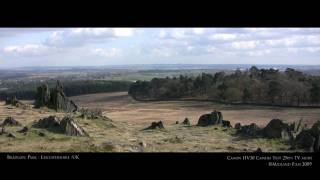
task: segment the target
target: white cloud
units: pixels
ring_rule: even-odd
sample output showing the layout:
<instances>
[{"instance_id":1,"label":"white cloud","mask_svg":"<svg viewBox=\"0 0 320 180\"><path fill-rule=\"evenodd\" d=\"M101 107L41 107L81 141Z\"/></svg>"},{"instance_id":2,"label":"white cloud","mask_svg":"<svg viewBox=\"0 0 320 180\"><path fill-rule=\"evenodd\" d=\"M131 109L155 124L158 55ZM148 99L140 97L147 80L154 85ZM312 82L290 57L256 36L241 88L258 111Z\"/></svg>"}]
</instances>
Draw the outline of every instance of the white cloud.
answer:
<instances>
[{"instance_id":1,"label":"white cloud","mask_svg":"<svg viewBox=\"0 0 320 180\"><path fill-rule=\"evenodd\" d=\"M134 30L131 28L71 28L73 29L68 29L66 30L53 32L50 37L46 40L45 44L49 45L50 46L68 46L73 47L78 46L82 46L89 43L104 43L113 40L117 38L126 37L130 37L134 35Z\"/></svg>"},{"instance_id":2,"label":"white cloud","mask_svg":"<svg viewBox=\"0 0 320 180\"><path fill-rule=\"evenodd\" d=\"M272 53L271 52L271 50L267 49L265 50L261 50L253 51L249 51L246 53L250 56L263 56L264 55Z\"/></svg>"},{"instance_id":3,"label":"white cloud","mask_svg":"<svg viewBox=\"0 0 320 180\"><path fill-rule=\"evenodd\" d=\"M12 55L14 56L18 55L25 56L43 56L48 55L52 53L58 49L53 49L43 45L39 44L24 44L26 45L14 46L8 46L3 48L3 50L4 54L8 55Z\"/></svg>"},{"instance_id":4,"label":"white cloud","mask_svg":"<svg viewBox=\"0 0 320 180\"><path fill-rule=\"evenodd\" d=\"M114 32L115 36L122 37L129 37L134 35L134 31L133 28L114 28Z\"/></svg>"},{"instance_id":5,"label":"white cloud","mask_svg":"<svg viewBox=\"0 0 320 180\"><path fill-rule=\"evenodd\" d=\"M232 42L231 45L232 48L238 50L243 50L252 49L256 48L259 43L259 41L240 41L236 42Z\"/></svg>"},{"instance_id":6,"label":"white cloud","mask_svg":"<svg viewBox=\"0 0 320 180\"><path fill-rule=\"evenodd\" d=\"M219 34L214 34L210 36L209 37L210 40L233 40L237 38L236 34L221 33Z\"/></svg>"},{"instance_id":7,"label":"white cloud","mask_svg":"<svg viewBox=\"0 0 320 180\"><path fill-rule=\"evenodd\" d=\"M205 30L204 28L193 28L193 33L197 35L201 35L202 34L206 31Z\"/></svg>"},{"instance_id":8,"label":"white cloud","mask_svg":"<svg viewBox=\"0 0 320 180\"><path fill-rule=\"evenodd\" d=\"M118 56L121 54L121 50L117 48L104 49L102 48L97 48L95 49L94 49L90 52L94 55L97 55L103 57L110 58Z\"/></svg>"}]
</instances>

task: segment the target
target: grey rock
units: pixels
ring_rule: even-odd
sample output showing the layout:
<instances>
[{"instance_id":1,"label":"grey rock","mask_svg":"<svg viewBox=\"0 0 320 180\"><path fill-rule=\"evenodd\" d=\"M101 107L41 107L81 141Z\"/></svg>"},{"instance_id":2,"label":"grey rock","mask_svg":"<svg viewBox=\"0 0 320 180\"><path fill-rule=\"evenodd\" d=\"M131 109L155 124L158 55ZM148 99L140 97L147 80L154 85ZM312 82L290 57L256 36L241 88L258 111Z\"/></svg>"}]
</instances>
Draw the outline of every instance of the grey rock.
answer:
<instances>
[{"instance_id":1,"label":"grey rock","mask_svg":"<svg viewBox=\"0 0 320 180\"><path fill-rule=\"evenodd\" d=\"M149 130L152 129L150 130L155 129L164 129L164 127L162 121L157 121L159 122L152 122L152 124L148 127L143 130Z\"/></svg>"},{"instance_id":2,"label":"grey rock","mask_svg":"<svg viewBox=\"0 0 320 180\"><path fill-rule=\"evenodd\" d=\"M182 123L182 124L190 126L191 124L188 118L185 118L183 122Z\"/></svg>"},{"instance_id":3,"label":"grey rock","mask_svg":"<svg viewBox=\"0 0 320 180\"><path fill-rule=\"evenodd\" d=\"M206 126L213 125L222 124L223 117L221 112L217 111L214 111L210 114L205 114L201 116L200 117L197 124L199 126Z\"/></svg>"},{"instance_id":4,"label":"grey rock","mask_svg":"<svg viewBox=\"0 0 320 180\"><path fill-rule=\"evenodd\" d=\"M20 133L25 133L29 130L28 127L27 128L26 126L21 129L22 130L16 131Z\"/></svg>"},{"instance_id":5,"label":"grey rock","mask_svg":"<svg viewBox=\"0 0 320 180\"><path fill-rule=\"evenodd\" d=\"M6 125L13 126L20 126L21 124L12 117L8 117L3 121L2 126L8 126Z\"/></svg>"}]
</instances>

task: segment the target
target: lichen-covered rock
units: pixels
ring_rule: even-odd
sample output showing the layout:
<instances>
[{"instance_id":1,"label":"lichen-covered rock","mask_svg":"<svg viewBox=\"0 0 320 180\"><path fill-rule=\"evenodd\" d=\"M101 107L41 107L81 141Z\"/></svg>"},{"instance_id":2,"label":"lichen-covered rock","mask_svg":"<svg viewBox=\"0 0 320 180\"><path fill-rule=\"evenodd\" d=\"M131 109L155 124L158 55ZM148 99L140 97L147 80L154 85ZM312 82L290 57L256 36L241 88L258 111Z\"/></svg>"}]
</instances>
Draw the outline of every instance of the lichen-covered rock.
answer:
<instances>
[{"instance_id":1,"label":"lichen-covered rock","mask_svg":"<svg viewBox=\"0 0 320 180\"><path fill-rule=\"evenodd\" d=\"M199 126L206 126L213 125L222 124L223 117L221 112L217 111L214 111L210 114L205 114L201 116L200 117L197 124Z\"/></svg>"},{"instance_id":2,"label":"lichen-covered rock","mask_svg":"<svg viewBox=\"0 0 320 180\"><path fill-rule=\"evenodd\" d=\"M72 118L68 117L65 117L61 120L60 125L62 129L66 135L75 136L87 136L87 134L82 127L81 127L77 124L76 124Z\"/></svg>"},{"instance_id":3,"label":"lichen-covered rock","mask_svg":"<svg viewBox=\"0 0 320 180\"><path fill-rule=\"evenodd\" d=\"M262 129L261 133L263 137L270 138L281 138L284 140L292 140L293 138L292 132L291 131L289 125L283 122L279 119L272 119L267 125L266 127Z\"/></svg>"},{"instance_id":4,"label":"lichen-covered rock","mask_svg":"<svg viewBox=\"0 0 320 180\"><path fill-rule=\"evenodd\" d=\"M3 121L2 126L8 126L6 125L13 126L20 126L21 124L12 117L8 117Z\"/></svg>"},{"instance_id":5,"label":"lichen-covered rock","mask_svg":"<svg viewBox=\"0 0 320 180\"><path fill-rule=\"evenodd\" d=\"M149 130L152 129L150 130L155 129L164 129L164 127L162 121L158 121L160 122L152 122L152 124L148 127L143 130Z\"/></svg>"}]
</instances>

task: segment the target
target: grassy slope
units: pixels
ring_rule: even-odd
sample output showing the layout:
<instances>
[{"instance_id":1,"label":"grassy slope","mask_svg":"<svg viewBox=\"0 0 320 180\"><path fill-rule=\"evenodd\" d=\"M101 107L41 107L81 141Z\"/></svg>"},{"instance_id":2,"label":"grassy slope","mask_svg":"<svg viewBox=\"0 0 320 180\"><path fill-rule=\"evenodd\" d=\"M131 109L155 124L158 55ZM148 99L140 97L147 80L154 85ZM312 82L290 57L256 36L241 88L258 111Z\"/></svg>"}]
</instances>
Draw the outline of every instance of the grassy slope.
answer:
<instances>
[{"instance_id":1,"label":"grassy slope","mask_svg":"<svg viewBox=\"0 0 320 180\"><path fill-rule=\"evenodd\" d=\"M53 133L43 129L31 128L29 132L25 134L15 132L23 127L8 127L7 131L14 133L17 137L13 139L0 134L0 152L92 152L149 152L221 152L254 151L257 147L261 147L265 151L288 151L289 146L279 140L255 139L242 139L233 135L233 130L224 131L221 127L214 126L208 127L202 127L192 126L188 127L178 124L165 123L166 130L154 130L140 131L146 126L139 124L132 124L128 122L115 122L108 119L98 119L92 120L79 118L75 115L75 121L89 133L90 137L74 137ZM31 127L37 117L45 117L51 114L56 114L61 117L63 114L45 109L40 110L36 109L30 109L27 116L17 116L22 110L18 108L11 109L12 115L25 126ZM138 144L143 141L148 145L144 148ZM0 108L3 113L7 106L1 105ZM38 136L39 132L45 133L44 137Z\"/></svg>"}]
</instances>

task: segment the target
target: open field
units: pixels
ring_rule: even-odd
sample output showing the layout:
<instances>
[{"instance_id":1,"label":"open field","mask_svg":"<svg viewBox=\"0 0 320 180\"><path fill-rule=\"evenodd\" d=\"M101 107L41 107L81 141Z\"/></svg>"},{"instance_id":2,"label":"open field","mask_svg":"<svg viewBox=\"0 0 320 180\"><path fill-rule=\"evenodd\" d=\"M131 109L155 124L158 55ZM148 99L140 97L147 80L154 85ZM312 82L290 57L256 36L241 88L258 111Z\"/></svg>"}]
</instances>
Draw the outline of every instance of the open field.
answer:
<instances>
[{"instance_id":1,"label":"open field","mask_svg":"<svg viewBox=\"0 0 320 180\"><path fill-rule=\"evenodd\" d=\"M210 102L198 101L165 101L141 102L133 100L126 92L117 92L115 93L106 93L86 95L71 97L74 101L82 106L93 108L99 108L103 110L105 115L115 121L124 122L128 122L138 124L149 124L154 121L162 121L166 124L172 124L178 121L182 122L184 118L188 117L192 124L196 124L199 118L202 114L209 113L215 110L222 111L224 118L225 119L230 121L232 125L238 122L245 124L255 123L260 126L265 126L271 119L278 118L288 122L298 121L301 117L309 125L311 125L318 120L320 120L320 108L296 108L274 107L263 106L241 105L224 105Z\"/></svg>"},{"instance_id":2,"label":"open field","mask_svg":"<svg viewBox=\"0 0 320 180\"><path fill-rule=\"evenodd\" d=\"M109 118L100 119L84 119L79 117L79 114L72 115L77 123L89 134L89 137L81 137L67 136L63 134L54 133L44 129L32 128L32 124L41 118L51 115L55 115L61 117L67 114L54 112L53 110L45 109L23 109L4 105L2 101L0 105L0 123L5 117L9 116L13 117L23 125L19 127L7 127L6 130L14 134L17 138L11 138L4 135L0 135L0 152L250 152L254 151L259 147L266 152L290 152L290 145L279 139L268 139L256 138L250 139L242 138L234 135L235 129L230 129L226 130L219 126L199 127L195 125L200 115L205 113L209 113L213 110L220 110L223 114L225 119L230 120L232 124L239 122L243 124L248 124L254 122L261 126L263 126L273 118L280 118L286 121L295 121L302 118L310 124L320 119L320 109L275 108L269 107L241 106L228 106L207 102L185 101L139 102L132 99L124 92L108 93L86 95L71 97L80 106L103 109L103 114ZM165 130L142 130L152 122L161 120L164 122ZM176 121L181 121L187 116L191 121L192 126L185 126L181 124L175 124ZM31 129L26 133L17 133L24 125ZM39 136L40 132L46 134L43 136ZM24 101L27 103L33 103L30 101Z\"/></svg>"}]
</instances>

